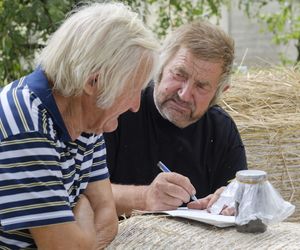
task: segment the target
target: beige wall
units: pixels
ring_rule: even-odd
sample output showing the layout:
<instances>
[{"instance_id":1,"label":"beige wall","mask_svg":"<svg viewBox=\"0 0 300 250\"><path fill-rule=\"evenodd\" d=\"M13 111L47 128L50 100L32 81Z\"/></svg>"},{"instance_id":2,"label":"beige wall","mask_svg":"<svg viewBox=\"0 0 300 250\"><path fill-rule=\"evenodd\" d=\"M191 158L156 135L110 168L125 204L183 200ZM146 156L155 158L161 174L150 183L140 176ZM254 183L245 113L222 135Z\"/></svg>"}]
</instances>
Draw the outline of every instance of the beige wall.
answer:
<instances>
[{"instance_id":1,"label":"beige wall","mask_svg":"<svg viewBox=\"0 0 300 250\"><path fill-rule=\"evenodd\" d=\"M292 60L296 60L297 51L296 50L292 43L287 46L279 46L272 43L272 34L268 32L260 32L261 26L253 20L250 20L243 12L239 10L237 6L236 1L231 1L231 9L223 9L222 14L223 12L222 18L220 23L221 27L225 30L235 39L236 45L236 63L240 64L244 55L245 59L243 65L254 66L259 66L271 64L275 64L280 62L279 53L284 53L288 58ZM277 7L279 6L273 5L268 7L265 11L273 11L279 8Z\"/></svg>"},{"instance_id":2,"label":"beige wall","mask_svg":"<svg viewBox=\"0 0 300 250\"><path fill-rule=\"evenodd\" d=\"M234 38L236 46L236 64L240 65L243 61L242 65L249 66L268 66L271 64L279 64L280 62L279 53L282 52L290 59L295 61L297 53L296 49L293 44L286 46L279 46L272 43L272 34L268 32L261 32L260 29L261 29L260 25L253 20L250 20L237 6L237 0L231 0L231 8L222 8L222 18L218 22L219 25ZM150 11L151 14L146 16L147 23L152 26L155 20L156 15L154 14L156 9L155 6L151 6ZM277 5L274 4L266 9L267 12L278 9ZM217 23L218 20L212 19L212 23Z\"/></svg>"}]
</instances>

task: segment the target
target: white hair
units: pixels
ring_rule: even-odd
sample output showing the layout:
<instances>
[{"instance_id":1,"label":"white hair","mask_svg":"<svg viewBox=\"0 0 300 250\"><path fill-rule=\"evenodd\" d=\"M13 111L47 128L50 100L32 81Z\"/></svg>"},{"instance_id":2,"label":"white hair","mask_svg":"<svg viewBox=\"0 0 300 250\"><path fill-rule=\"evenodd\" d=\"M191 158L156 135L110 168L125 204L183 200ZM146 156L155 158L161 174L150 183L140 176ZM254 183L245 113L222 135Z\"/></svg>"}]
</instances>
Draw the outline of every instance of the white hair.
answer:
<instances>
[{"instance_id":1,"label":"white hair","mask_svg":"<svg viewBox=\"0 0 300 250\"><path fill-rule=\"evenodd\" d=\"M37 63L45 72L48 78L53 84L55 89L65 96L72 96L81 94L85 84L93 75L98 77L94 79L98 86L99 91L98 106L105 107L111 106L115 100L122 92L124 88L134 88L135 81L130 81L130 77L134 78L137 73L137 69L141 64L145 67L144 72L148 73L146 81L153 77L154 69L156 65L157 57L158 43L150 30L145 27L143 23L138 17L136 13L132 12L128 6L120 3L92 3L74 10L70 15L52 36L38 58Z\"/></svg>"}]
</instances>

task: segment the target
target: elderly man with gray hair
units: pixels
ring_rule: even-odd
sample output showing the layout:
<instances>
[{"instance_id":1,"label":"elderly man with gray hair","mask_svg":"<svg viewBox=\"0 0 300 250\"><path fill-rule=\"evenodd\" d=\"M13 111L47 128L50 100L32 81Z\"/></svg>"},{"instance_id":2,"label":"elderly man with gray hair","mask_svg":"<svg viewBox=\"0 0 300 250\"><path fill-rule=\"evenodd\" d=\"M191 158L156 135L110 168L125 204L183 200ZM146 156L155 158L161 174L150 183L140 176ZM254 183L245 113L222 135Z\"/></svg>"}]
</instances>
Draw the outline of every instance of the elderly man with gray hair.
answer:
<instances>
[{"instance_id":1,"label":"elderly man with gray hair","mask_svg":"<svg viewBox=\"0 0 300 250\"><path fill-rule=\"evenodd\" d=\"M119 215L124 213L130 214L133 209L144 210L166 210L175 209L185 203L189 203L187 207L203 209L209 208L218 197L222 190L221 186L226 186L229 180L233 179L237 170L247 169L245 150L235 123L223 109L216 105L218 98L229 86L234 56L234 40L217 26L202 20L181 26L168 36L163 45L160 56L159 73L155 81L146 88L142 95L140 111L135 114L129 112L120 116L118 129L114 133L104 135L107 147L108 165L110 171L114 197ZM161 160L172 172L162 173L156 165ZM226 207L221 214L232 214L233 210ZM195 194L201 200L190 202L190 197Z\"/></svg>"},{"instance_id":2,"label":"elderly man with gray hair","mask_svg":"<svg viewBox=\"0 0 300 250\"><path fill-rule=\"evenodd\" d=\"M31 74L13 82L2 89L0 96L0 249L97 249L105 247L116 235L118 221L106 163L106 150L102 132L112 132L118 125L118 116L128 110L135 112L139 109L141 89L148 83L153 76L158 54L158 44L150 32L130 9L122 4L106 4L94 3L75 10L52 36L38 58L37 69Z\"/></svg>"}]
</instances>

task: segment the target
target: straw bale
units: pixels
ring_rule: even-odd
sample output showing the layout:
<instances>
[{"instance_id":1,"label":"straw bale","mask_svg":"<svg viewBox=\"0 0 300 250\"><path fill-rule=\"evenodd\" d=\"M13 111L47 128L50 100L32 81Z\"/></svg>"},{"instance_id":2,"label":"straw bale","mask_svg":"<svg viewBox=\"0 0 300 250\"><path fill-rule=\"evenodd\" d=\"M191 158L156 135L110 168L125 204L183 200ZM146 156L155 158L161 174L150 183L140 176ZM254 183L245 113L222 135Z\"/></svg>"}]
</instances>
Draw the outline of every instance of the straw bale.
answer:
<instances>
[{"instance_id":1,"label":"straw bale","mask_svg":"<svg viewBox=\"0 0 300 250\"><path fill-rule=\"evenodd\" d=\"M166 216L152 215L138 215L125 220L120 223L119 232L117 236L114 240L107 248L107 250L118 249L122 250L131 249L178 249L182 250L205 249L231 250L242 249L266 249L279 250L283 249L288 250L295 249L299 249L300 245L300 223L284 222L268 227L267 231L261 234L246 234L237 232L234 227L220 229L209 225L194 221L176 218L170 218Z\"/></svg>"},{"instance_id":2,"label":"straw bale","mask_svg":"<svg viewBox=\"0 0 300 250\"><path fill-rule=\"evenodd\" d=\"M246 149L248 165L249 169L260 169L267 172L270 181L285 199L296 205L296 212L287 221L300 222L300 73L299 69L275 68L267 70L251 72L246 75L236 74L232 80L232 87L224 95L221 105L234 119L240 132Z\"/></svg>"}]
</instances>

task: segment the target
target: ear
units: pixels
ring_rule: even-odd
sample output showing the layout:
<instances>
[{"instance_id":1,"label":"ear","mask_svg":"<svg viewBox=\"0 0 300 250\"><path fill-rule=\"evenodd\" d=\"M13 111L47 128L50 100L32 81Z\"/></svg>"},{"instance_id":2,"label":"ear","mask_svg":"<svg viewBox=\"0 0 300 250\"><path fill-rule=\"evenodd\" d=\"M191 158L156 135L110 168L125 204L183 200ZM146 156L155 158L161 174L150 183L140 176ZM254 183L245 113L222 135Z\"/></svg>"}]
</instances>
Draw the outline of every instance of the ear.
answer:
<instances>
[{"instance_id":1,"label":"ear","mask_svg":"<svg viewBox=\"0 0 300 250\"><path fill-rule=\"evenodd\" d=\"M94 74L92 75L91 75L85 83L84 86L84 92L88 95L94 95L95 93L99 93L97 92L98 88L98 84L97 86L98 78L98 74Z\"/></svg>"},{"instance_id":2,"label":"ear","mask_svg":"<svg viewBox=\"0 0 300 250\"><path fill-rule=\"evenodd\" d=\"M226 84L223 89L222 91L223 93L229 89L231 87L227 84Z\"/></svg>"}]
</instances>

